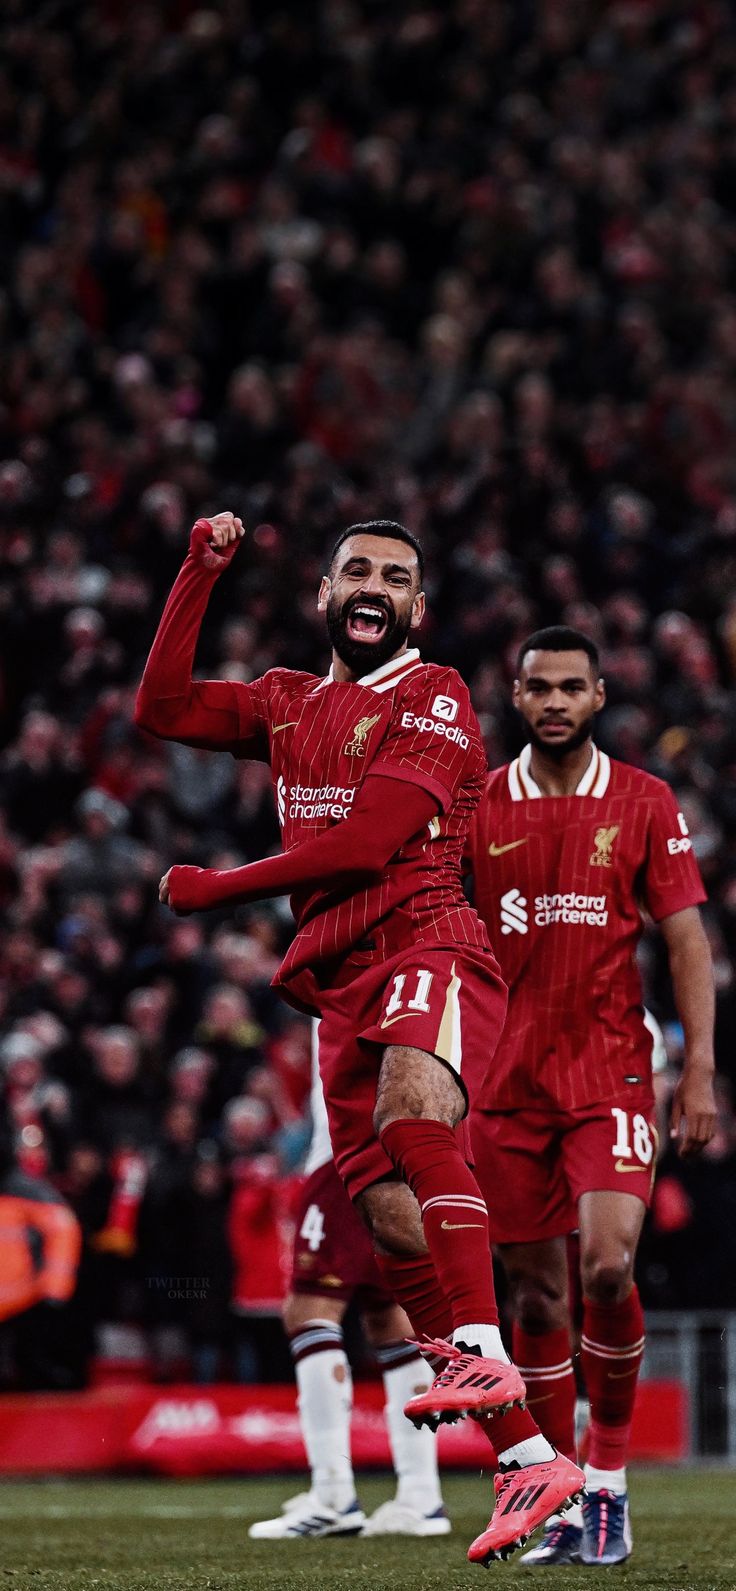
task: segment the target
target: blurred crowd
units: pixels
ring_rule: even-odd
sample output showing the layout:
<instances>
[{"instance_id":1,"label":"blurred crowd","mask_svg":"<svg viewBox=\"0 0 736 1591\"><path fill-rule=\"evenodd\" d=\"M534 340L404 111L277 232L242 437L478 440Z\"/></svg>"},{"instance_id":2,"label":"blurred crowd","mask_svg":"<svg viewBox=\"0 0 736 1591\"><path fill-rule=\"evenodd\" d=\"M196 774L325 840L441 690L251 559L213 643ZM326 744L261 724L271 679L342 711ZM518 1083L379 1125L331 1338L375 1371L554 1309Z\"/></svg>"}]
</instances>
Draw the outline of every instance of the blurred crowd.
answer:
<instances>
[{"instance_id":1,"label":"blurred crowd","mask_svg":"<svg viewBox=\"0 0 736 1591\"><path fill-rule=\"evenodd\" d=\"M225 865L259 857L279 842L267 769L153 741L132 727L132 700L160 610L197 515L229 507L248 524L248 540L213 599L198 658L201 673L247 680L276 663L325 670L328 651L314 596L330 540L345 523L381 514L402 519L425 543L429 568L424 655L456 665L470 682L492 765L519 749L509 695L516 643L540 623L571 622L601 643L610 698L599 736L607 750L667 778L677 790L711 896L706 915L718 982L719 1134L700 1167L683 1168L668 1154L641 1267L648 1304L736 1304L729 1223L712 1218L735 1200L736 837L736 27L726 0L448 0L326 0L301 8L269 0L144 4L104 0L6 0L0 26L0 772L0 1066L22 1166L61 1188L82 1221L85 1243L66 1377L82 1378L91 1353L143 1326L157 1374L276 1374L267 1319L282 1286L293 1174L304 1146L310 1034L268 987L291 928L286 905L178 921L156 904L157 877L173 860ZM649 1003L664 1024L673 1078L683 1045L656 936L646 936L642 959Z\"/></svg>"}]
</instances>

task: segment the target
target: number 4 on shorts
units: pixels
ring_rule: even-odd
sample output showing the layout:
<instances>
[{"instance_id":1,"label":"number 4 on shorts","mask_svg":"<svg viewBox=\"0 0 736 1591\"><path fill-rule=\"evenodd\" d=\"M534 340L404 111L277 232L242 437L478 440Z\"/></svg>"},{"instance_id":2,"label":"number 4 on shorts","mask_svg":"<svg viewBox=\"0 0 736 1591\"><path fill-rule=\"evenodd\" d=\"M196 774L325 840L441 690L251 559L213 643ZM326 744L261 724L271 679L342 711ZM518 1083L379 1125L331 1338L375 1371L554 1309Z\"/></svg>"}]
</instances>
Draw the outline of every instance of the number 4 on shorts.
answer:
<instances>
[{"instance_id":1,"label":"number 4 on shorts","mask_svg":"<svg viewBox=\"0 0 736 1591\"><path fill-rule=\"evenodd\" d=\"M306 1241L310 1251L314 1253L319 1249L324 1237L324 1216L319 1206L313 1203L308 1207L299 1233L300 1237Z\"/></svg>"}]
</instances>

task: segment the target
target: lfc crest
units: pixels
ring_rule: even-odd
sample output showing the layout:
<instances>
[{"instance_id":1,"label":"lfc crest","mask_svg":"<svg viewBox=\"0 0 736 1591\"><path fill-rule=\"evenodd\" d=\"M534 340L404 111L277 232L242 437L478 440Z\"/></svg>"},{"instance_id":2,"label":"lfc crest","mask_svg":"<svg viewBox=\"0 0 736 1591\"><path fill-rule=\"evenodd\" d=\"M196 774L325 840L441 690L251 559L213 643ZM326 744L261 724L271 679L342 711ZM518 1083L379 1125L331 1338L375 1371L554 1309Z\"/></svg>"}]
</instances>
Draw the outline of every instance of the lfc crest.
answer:
<instances>
[{"instance_id":1,"label":"lfc crest","mask_svg":"<svg viewBox=\"0 0 736 1591\"><path fill-rule=\"evenodd\" d=\"M352 739L347 742L344 748L344 754L352 756L365 757L365 744L370 731L379 720L380 714L362 717L354 727Z\"/></svg>"},{"instance_id":2,"label":"lfc crest","mask_svg":"<svg viewBox=\"0 0 736 1591\"><path fill-rule=\"evenodd\" d=\"M620 830L620 824L608 827L602 827L597 830L594 837L594 851L590 858L590 866L608 867L612 866L612 851L615 840Z\"/></svg>"}]
</instances>

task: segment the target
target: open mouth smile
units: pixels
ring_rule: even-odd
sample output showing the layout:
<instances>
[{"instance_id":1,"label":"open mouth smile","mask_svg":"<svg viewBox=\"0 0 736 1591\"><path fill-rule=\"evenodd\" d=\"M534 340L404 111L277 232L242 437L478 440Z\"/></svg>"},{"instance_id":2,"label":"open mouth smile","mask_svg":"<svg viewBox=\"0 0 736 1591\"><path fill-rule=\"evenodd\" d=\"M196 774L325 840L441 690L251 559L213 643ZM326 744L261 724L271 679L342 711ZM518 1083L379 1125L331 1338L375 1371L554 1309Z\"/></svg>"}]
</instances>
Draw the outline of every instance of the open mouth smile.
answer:
<instances>
[{"instance_id":1,"label":"open mouth smile","mask_svg":"<svg viewBox=\"0 0 736 1591\"><path fill-rule=\"evenodd\" d=\"M346 621L346 634L352 641L376 641L381 639L385 632L389 621L387 612L381 605L368 602L360 602L352 606L348 613Z\"/></svg>"}]
</instances>

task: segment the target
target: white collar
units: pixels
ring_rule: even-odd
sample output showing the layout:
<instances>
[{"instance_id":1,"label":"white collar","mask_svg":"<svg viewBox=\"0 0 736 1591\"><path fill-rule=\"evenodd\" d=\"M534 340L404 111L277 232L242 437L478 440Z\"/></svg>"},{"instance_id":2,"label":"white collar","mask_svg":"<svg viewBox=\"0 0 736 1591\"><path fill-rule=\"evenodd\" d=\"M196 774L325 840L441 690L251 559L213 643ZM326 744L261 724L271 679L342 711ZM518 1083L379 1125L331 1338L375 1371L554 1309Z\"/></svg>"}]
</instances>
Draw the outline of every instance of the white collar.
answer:
<instances>
[{"instance_id":1,"label":"white collar","mask_svg":"<svg viewBox=\"0 0 736 1591\"><path fill-rule=\"evenodd\" d=\"M531 745L527 743L520 755L508 767L508 785L512 800L517 801L541 798L543 794L531 775ZM606 792L610 779L611 766L609 756L593 745L590 761L574 793L577 796L591 796L599 800Z\"/></svg>"},{"instance_id":2,"label":"white collar","mask_svg":"<svg viewBox=\"0 0 736 1591\"><path fill-rule=\"evenodd\" d=\"M419 648L411 648L369 673L359 678L355 683L372 689L378 693L385 693L394 688L396 684L421 665ZM312 695L334 681L334 669L331 665L328 675L314 689Z\"/></svg>"}]
</instances>

